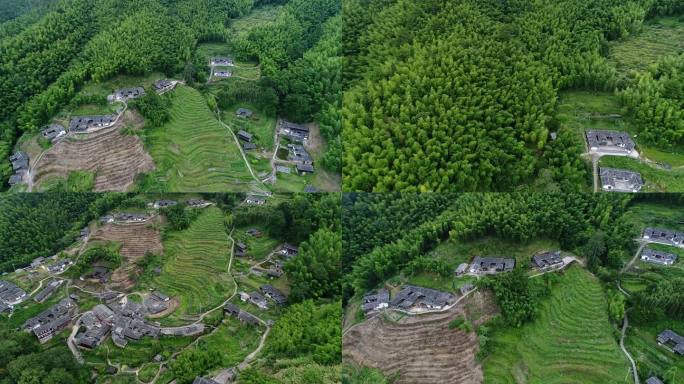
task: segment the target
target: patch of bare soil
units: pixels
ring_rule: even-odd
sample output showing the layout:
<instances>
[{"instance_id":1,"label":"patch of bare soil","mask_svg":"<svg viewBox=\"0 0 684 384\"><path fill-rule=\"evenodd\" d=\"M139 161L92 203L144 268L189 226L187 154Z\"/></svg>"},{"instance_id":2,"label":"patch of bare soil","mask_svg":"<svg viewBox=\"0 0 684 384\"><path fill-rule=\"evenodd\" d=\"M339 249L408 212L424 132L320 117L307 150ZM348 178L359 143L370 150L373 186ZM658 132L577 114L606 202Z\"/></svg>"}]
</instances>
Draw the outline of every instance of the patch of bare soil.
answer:
<instances>
[{"instance_id":1,"label":"patch of bare soil","mask_svg":"<svg viewBox=\"0 0 684 384\"><path fill-rule=\"evenodd\" d=\"M35 183L39 185L41 181L54 177L66 178L71 171L84 170L96 173L94 191L126 191L133 185L138 174L154 170L155 166L152 158L144 149L142 141L138 136L121 132L124 126L134 128L140 124L140 117L135 113L127 111L121 122L115 127L90 134L70 136L54 145L42 158L36 167Z\"/></svg>"},{"instance_id":2,"label":"patch of bare soil","mask_svg":"<svg viewBox=\"0 0 684 384\"><path fill-rule=\"evenodd\" d=\"M121 244L120 253L123 259L122 265L113 272L111 279L112 287L124 290L130 290L135 284L135 278L140 271L136 264L136 262L144 257L146 253L162 254L163 250L160 233L157 229L150 227L157 219L151 221L140 223L114 224L107 224L99 228L91 235L90 242L115 242Z\"/></svg>"},{"instance_id":3,"label":"patch of bare soil","mask_svg":"<svg viewBox=\"0 0 684 384\"><path fill-rule=\"evenodd\" d=\"M478 339L475 332L464 332L458 329L449 329L449 323L456 318L465 316L476 325L482 323L498 311L490 294L475 292L448 311L415 316L404 316L396 321L391 321L388 316L381 314L356 326L343 336L343 358L359 365L373 367L381 370L387 376L398 376L396 383L405 384L430 384L437 383L470 384L482 383L483 377L481 366L474 360L478 350Z\"/></svg>"}]
</instances>

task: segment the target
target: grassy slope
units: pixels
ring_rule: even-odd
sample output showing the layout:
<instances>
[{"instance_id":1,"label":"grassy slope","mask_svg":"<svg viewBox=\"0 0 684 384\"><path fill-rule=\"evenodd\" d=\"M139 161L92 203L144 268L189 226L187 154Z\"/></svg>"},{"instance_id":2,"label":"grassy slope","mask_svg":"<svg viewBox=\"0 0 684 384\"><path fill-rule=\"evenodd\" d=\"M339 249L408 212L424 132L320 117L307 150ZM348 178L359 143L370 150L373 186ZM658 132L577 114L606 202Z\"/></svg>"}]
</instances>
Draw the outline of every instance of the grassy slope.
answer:
<instances>
[{"instance_id":1,"label":"grassy slope","mask_svg":"<svg viewBox=\"0 0 684 384\"><path fill-rule=\"evenodd\" d=\"M642 71L647 70L649 65L658 61L662 56L671 55L676 55L684 52L684 23L674 17L664 17L650 20L644 27L641 33L626 40L612 43L610 49L609 62L617 68L621 73L628 73L631 71Z\"/></svg>"},{"instance_id":2,"label":"grassy slope","mask_svg":"<svg viewBox=\"0 0 684 384\"><path fill-rule=\"evenodd\" d=\"M538 251L560 249L557 242L546 240L536 240L527 244L523 244L490 237L484 239L460 243L445 242L436 247L429 255L446 260L453 270L461 263L467 263L475 256L488 256L515 257L518 264L523 265L529 264L532 255ZM407 278L407 283L449 291L456 289L467 282L474 280L468 277L463 277L455 279L451 276L445 278L433 273L424 272Z\"/></svg>"},{"instance_id":3,"label":"grassy slope","mask_svg":"<svg viewBox=\"0 0 684 384\"><path fill-rule=\"evenodd\" d=\"M619 349L617 341L612 337L613 333L608 317L606 300L599 281L588 272L578 267L572 267L563 274L558 284L554 287L551 297L541 303L536 320L518 329L508 329L493 335L493 352L484 362L485 383L526 383L531 384L580 383L584 384L631 383L630 379L627 360Z\"/></svg>"},{"instance_id":4,"label":"grassy slope","mask_svg":"<svg viewBox=\"0 0 684 384\"><path fill-rule=\"evenodd\" d=\"M154 175L164 191L200 191L204 192L221 191L246 191L252 179L233 139L227 129L222 127L214 117L199 92L189 87L179 86L173 94L172 120L161 127L148 130L146 143L158 169Z\"/></svg>"},{"instance_id":5,"label":"grassy slope","mask_svg":"<svg viewBox=\"0 0 684 384\"><path fill-rule=\"evenodd\" d=\"M164 242L165 260L161 275L153 279L154 285L170 296L176 297L181 301L179 306L174 315L195 314L205 311L218 305L233 292L234 282L227 272L230 255L229 241L224 230L223 213L217 208L208 208L195 220L187 230L170 233Z\"/></svg>"}]
</instances>

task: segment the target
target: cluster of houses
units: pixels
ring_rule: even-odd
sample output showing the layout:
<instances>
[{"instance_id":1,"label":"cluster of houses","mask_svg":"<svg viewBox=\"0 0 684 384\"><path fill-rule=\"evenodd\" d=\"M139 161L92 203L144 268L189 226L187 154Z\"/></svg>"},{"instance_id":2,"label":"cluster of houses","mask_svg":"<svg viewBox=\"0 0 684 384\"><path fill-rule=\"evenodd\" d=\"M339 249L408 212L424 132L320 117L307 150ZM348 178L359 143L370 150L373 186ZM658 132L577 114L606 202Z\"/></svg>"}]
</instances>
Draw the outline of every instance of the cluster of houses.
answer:
<instances>
[{"instance_id":1,"label":"cluster of houses","mask_svg":"<svg viewBox=\"0 0 684 384\"><path fill-rule=\"evenodd\" d=\"M631 171L618 169L601 167L600 170L600 178L603 191L612 192L630 192L634 193L639 192L644 185L644 182L640 174L641 173Z\"/></svg>"},{"instance_id":2,"label":"cluster of houses","mask_svg":"<svg viewBox=\"0 0 684 384\"><path fill-rule=\"evenodd\" d=\"M209 206L213 204L211 202L199 199L191 199L185 202L188 207L195 208L204 208Z\"/></svg>"},{"instance_id":3,"label":"cluster of houses","mask_svg":"<svg viewBox=\"0 0 684 384\"><path fill-rule=\"evenodd\" d=\"M361 309L366 313L372 312L386 308L395 308L407 311L414 311L418 312L434 310L440 310L455 302L456 298L453 294L432 289L410 285L404 285L391 301L388 290L381 289L374 293L365 295L362 300Z\"/></svg>"},{"instance_id":4,"label":"cluster of houses","mask_svg":"<svg viewBox=\"0 0 684 384\"><path fill-rule=\"evenodd\" d=\"M515 259L511 258L493 257L484 257L476 256L471 263L469 269L470 273L478 275L492 274L512 271L515 267Z\"/></svg>"},{"instance_id":5,"label":"cluster of houses","mask_svg":"<svg viewBox=\"0 0 684 384\"><path fill-rule=\"evenodd\" d=\"M253 137L253 135L249 133L244 130L238 130L237 135L238 139L244 141L243 145L243 149L247 150L251 150L256 149L256 144L252 143Z\"/></svg>"},{"instance_id":6,"label":"cluster of houses","mask_svg":"<svg viewBox=\"0 0 684 384\"><path fill-rule=\"evenodd\" d=\"M113 125L116 121L116 116L112 115L98 115L94 116L81 116L75 117L70 120L69 127L69 132L82 133L86 133L97 129L109 127Z\"/></svg>"},{"instance_id":7,"label":"cluster of houses","mask_svg":"<svg viewBox=\"0 0 684 384\"><path fill-rule=\"evenodd\" d=\"M8 313L13 310L13 306L22 302L26 298L27 294L25 291L14 284L8 281L0 280L0 314L4 313Z\"/></svg>"},{"instance_id":8,"label":"cluster of houses","mask_svg":"<svg viewBox=\"0 0 684 384\"><path fill-rule=\"evenodd\" d=\"M154 292L141 304L128 300L125 304L115 303L120 295L116 295L115 299L106 304L99 304L82 316L79 322L83 329L75 337L76 344L81 347L91 349L96 347L105 341L107 337L111 335L113 343L120 348L125 348L130 341L137 341L145 337L157 338L162 334L193 334L204 330L203 326L182 327L169 329L161 328L158 323L150 323L143 318L149 313L158 313L168 308L169 297L160 292Z\"/></svg>"},{"instance_id":9,"label":"cluster of houses","mask_svg":"<svg viewBox=\"0 0 684 384\"><path fill-rule=\"evenodd\" d=\"M178 202L174 200L159 200L149 204L155 209L167 208L170 207L175 206L179 203Z\"/></svg>"},{"instance_id":10,"label":"cluster of houses","mask_svg":"<svg viewBox=\"0 0 684 384\"><path fill-rule=\"evenodd\" d=\"M684 233L671 230L648 227L642 232L642 239L647 242L652 243L656 243L680 248L684 248ZM645 248L640 255L641 261L664 266L671 266L677 262L678 257L676 254L651 248Z\"/></svg>"},{"instance_id":11,"label":"cluster of houses","mask_svg":"<svg viewBox=\"0 0 684 384\"><path fill-rule=\"evenodd\" d=\"M299 144L288 144L287 147L289 152L288 156L288 160L294 162L296 165L297 172L302 175L314 173L314 162L312 157L306 150L304 146Z\"/></svg>"},{"instance_id":12,"label":"cluster of houses","mask_svg":"<svg viewBox=\"0 0 684 384\"><path fill-rule=\"evenodd\" d=\"M145 95L145 91L143 87L134 87L132 88L125 88L114 90L113 94L109 95L107 98L109 102L118 101L124 101L138 98Z\"/></svg>"},{"instance_id":13,"label":"cluster of houses","mask_svg":"<svg viewBox=\"0 0 684 384\"><path fill-rule=\"evenodd\" d=\"M64 258L52 264L47 266L48 271L53 274L60 274L64 272L69 266L73 265L73 261L72 260L68 258Z\"/></svg>"},{"instance_id":14,"label":"cluster of houses","mask_svg":"<svg viewBox=\"0 0 684 384\"><path fill-rule=\"evenodd\" d=\"M234 67L234 62L232 58L226 57L213 57L210 61L211 71L212 69L213 76L220 78L228 78L232 77L232 72L227 70L217 70L213 67Z\"/></svg>"},{"instance_id":15,"label":"cluster of houses","mask_svg":"<svg viewBox=\"0 0 684 384\"><path fill-rule=\"evenodd\" d=\"M625 132L614 131L610 130L586 130L586 137L590 153L594 153L603 155L626 156L638 156L635 150L635 144L629 134Z\"/></svg>"},{"instance_id":16,"label":"cluster of houses","mask_svg":"<svg viewBox=\"0 0 684 384\"><path fill-rule=\"evenodd\" d=\"M253 291L249 293L245 292L240 292L239 294L241 301L249 303L261 309L265 310L269 309L270 305L268 299L272 300L277 305L281 306L287 304L287 299L286 295L276 288L270 285L263 285L259 288L261 292Z\"/></svg>"},{"instance_id":17,"label":"cluster of houses","mask_svg":"<svg viewBox=\"0 0 684 384\"><path fill-rule=\"evenodd\" d=\"M107 215L100 217L100 222L103 224L118 222L121 223L132 223L143 222L151 218L148 214L140 213L118 213L113 215Z\"/></svg>"},{"instance_id":18,"label":"cluster of houses","mask_svg":"<svg viewBox=\"0 0 684 384\"><path fill-rule=\"evenodd\" d=\"M65 298L53 306L42 312L36 316L26 321L23 326L23 329L35 335L38 339L40 343L44 343L50 340L56 334L67 327L73 317L76 313L78 309L75 302L70 298Z\"/></svg>"},{"instance_id":19,"label":"cluster of houses","mask_svg":"<svg viewBox=\"0 0 684 384\"><path fill-rule=\"evenodd\" d=\"M175 200L162 199L164 200L160 200L147 204L155 209L167 208L178 205L180 203ZM188 199L185 203L188 207L193 208L204 208L212 204L212 203L204 200L198 199Z\"/></svg>"},{"instance_id":20,"label":"cluster of houses","mask_svg":"<svg viewBox=\"0 0 684 384\"><path fill-rule=\"evenodd\" d=\"M532 257L532 264L540 270L547 270L556 268L564 265L564 261L560 251L545 251L537 254Z\"/></svg>"},{"instance_id":21,"label":"cluster of houses","mask_svg":"<svg viewBox=\"0 0 684 384\"><path fill-rule=\"evenodd\" d=\"M29 168L29 157L26 152L18 151L9 157L14 173L9 180L9 185L13 186L14 185L20 184L24 181L24 176L28 174Z\"/></svg>"}]
</instances>

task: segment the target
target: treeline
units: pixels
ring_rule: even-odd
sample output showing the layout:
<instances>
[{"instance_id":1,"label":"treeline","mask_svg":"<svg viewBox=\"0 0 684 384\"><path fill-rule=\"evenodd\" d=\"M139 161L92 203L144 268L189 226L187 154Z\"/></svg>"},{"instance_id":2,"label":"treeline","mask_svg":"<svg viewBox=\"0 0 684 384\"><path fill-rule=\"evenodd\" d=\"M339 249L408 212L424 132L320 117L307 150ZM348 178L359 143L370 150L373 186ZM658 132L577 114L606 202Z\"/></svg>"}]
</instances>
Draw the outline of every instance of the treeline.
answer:
<instances>
[{"instance_id":1,"label":"treeline","mask_svg":"<svg viewBox=\"0 0 684 384\"><path fill-rule=\"evenodd\" d=\"M12 271L17 268L27 266L33 258L51 256L64 249L73 242L87 222L96 218L105 213L122 202L128 196L119 194L61 193L55 194L20 194L0 196L0 271Z\"/></svg>"},{"instance_id":2,"label":"treeline","mask_svg":"<svg viewBox=\"0 0 684 384\"><path fill-rule=\"evenodd\" d=\"M569 88L612 90L617 84L616 72L603 58L608 40L623 38L638 31L647 15L676 12L682 5L672 1L637 0L629 1L613 0L545 2L478 0L429 1L414 2L407 0L352 0L345 2L343 48L345 59L345 102L342 110L344 154L344 189L359 191L511 190L518 185L532 183L538 176L546 179L538 189L579 191L587 173L584 164L575 157L582 144L577 137L565 133L553 119L558 91ZM557 133L562 145L551 139L551 133Z\"/></svg>"},{"instance_id":3,"label":"treeline","mask_svg":"<svg viewBox=\"0 0 684 384\"><path fill-rule=\"evenodd\" d=\"M339 194L294 194L291 199L281 202L276 205L254 206L238 209L234 214L234 225L243 226L255 224L266 224L270 235L281 240L297 244L308 239L310 235L320 228L327 228L333 232L340 230L340 218L341 214L340 199Z\"/></svg>"},{"instance_id":4,"label":"treeline","mask_svg":"<svg viewBox=\"0 0 684 384\"><path fill-rule=\"evenodd\" d=\"M559 241L561 249L579 251L597 231L601 230L616 238L610 242L610 247L621 247L633 234L615 228L615 222L625 210L630 200L630 196L607 195L512 193L508 194L464 194L446 210L403 234L400 238L379 246L355 260L352 269L344 278L344 292L346 298L373 288L402 269L413 260L428 252L442 241L467 241L489 235L524 243L540 237ZM343 232L355 232L360 230L353 226L344 228ZM595 268L606 268L599 259Z\"/></svg>"},{"instance_id":5,"label":"treeline","mask_svg":"<svg viewBox=\"0 0 684 384\"><path fill-rule=\"evenodd\" d=\"M409 230L433 219L447 209L451 203L457 199L458 195L454 193L432 194L390 193L382 194L360 193L351 193L342 195L342 236L344 249L343 268L345 272L349 271L357 257L370 252L373 248L384 245L400 238Z\"/></svg>"},{"instance_id":6,"label":"treeline","mask_svg":"<svg viewBox=\"0 0 684 384\"><path fill-rule=\"evenodd\" d=\"M30 12L38 11L56 2L56 0L0 0L0 24L16 18Z\"/></svg>"},{"instance_id":7,"label":"treeline","mask_svg":"<svg viewBox=\"0 0 684 384\"><path fill-rule=\"evenodd\" d=\"M659 319L673 319L684 320L684 279L679 278L668 280L660 280L651 284L644 290L636 293L632 301L634 302L634 316L635 320L645 322L653 321Z\"/></svg>"},{"instance_id":8,"label":"treeline","mask_svg":"<svg viewBox=\"0 0 684 384\"><path fill-rule=\"evenodd\" d=\"M48 384L86 383L90 381L90 372L84 366L77 363L65 344L43 348L32 334L14 329L2 329L0 333L0 383L5 384L19 383Z\"/></svg>"}]
</instances>

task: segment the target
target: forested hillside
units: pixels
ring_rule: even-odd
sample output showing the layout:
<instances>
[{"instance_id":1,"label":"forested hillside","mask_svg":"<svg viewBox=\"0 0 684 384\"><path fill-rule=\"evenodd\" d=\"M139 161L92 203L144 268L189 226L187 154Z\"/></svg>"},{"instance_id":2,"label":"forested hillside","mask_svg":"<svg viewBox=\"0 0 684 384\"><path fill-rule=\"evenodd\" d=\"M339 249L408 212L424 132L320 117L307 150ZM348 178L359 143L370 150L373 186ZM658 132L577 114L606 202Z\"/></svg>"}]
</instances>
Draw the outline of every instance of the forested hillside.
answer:
<instances>
[{"instance_id":1,"label":"forested hillside","mask_svg":"<svg viewBox=\"0 0 684 384\"><path fill-rule=\"evenodd\" d=\"M69 193L60 194L7 195L0 197L0 271L12 271L17 268L24 267L34 258L50 256L60 251L73 242L78 235L80 230L91 220L106 212L121 201L126 195Z\"/></svg>"},{"instance_id":2,"label":"forested hillside","mask_svg":"<svg viewBox=\"0 0 684 384\"><path fill-rule=\"evenodd\" d=\"M684 10L681 2L670 0L635 0L493 1L455 0L451 1L351 0L344 3L343 49L345 58L345 89L343 119L345 190L372 191L512 190L518 185L534 183L540 177L547 178L545 188L580 191L588 176L586 165L578 158L584 147L579 136L562 131L554 117L559 91L566 89L613 90L634 87L625 96L649 141L665 147L680 144L683 130L680 113L682 80L677 60L667 60L637 82L621 83L615 69L605 59L608 41L624 38L639 31L645 19L658 15L681 14Z\"/></svg>"},{"instance_id":3,"label":"forested hillside","mask_svg":"<svg viewBox=\"0 0 684 384\"><path fill-rule=\"evenodd\" d=\"M338 75L341 67L339 47L340 20L325 22L340 11L340 0L291 1L277 0L213 0L209 1L189 0L61 0L43 14L38 8L10 25L0 24L0 129L0 178L6 180L12 170L7 159L19 136L26 132L35 132L64 108L87 82L99 83L118 75L145 75L159 71L170 77L183 78L189 86L206 78L208 59L197 53L197 44L204 42L230 42L236 56L260 61L264 76L261 81L264 88L278 89L279 95L276 106L286 117L307 123L314 119L323 121L322 133L331 144L331 153L339 154L339 126L330 122L329 116L339 109L341 89ZM255 8L266 4L285 4L275 21L255 28L246 36L233 36L228 32L231 20L246 15ZM329 169L339 170L339 163L329 159L324 162Z\"/></svg>"}]
</instances>

